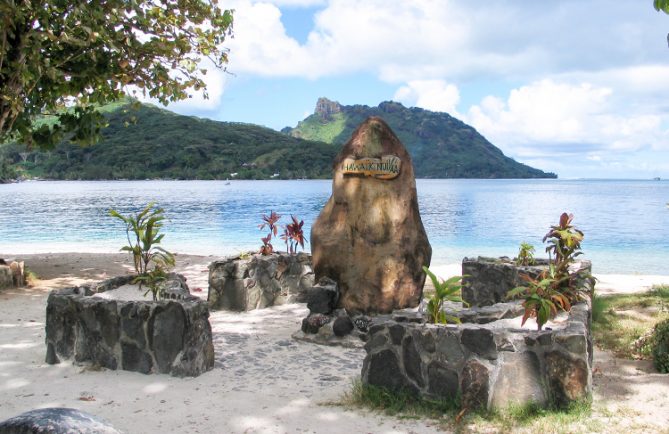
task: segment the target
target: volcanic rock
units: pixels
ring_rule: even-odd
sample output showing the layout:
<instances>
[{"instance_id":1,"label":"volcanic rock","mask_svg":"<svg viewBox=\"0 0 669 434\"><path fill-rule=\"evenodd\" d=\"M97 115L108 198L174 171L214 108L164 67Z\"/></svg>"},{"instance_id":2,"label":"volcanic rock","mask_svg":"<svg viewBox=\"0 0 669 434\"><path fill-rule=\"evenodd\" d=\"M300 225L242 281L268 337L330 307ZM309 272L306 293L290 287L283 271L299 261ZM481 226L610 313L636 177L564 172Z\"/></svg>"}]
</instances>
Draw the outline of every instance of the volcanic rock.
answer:
<instances>
[{"instance_id":1,"label":"volcanic rock","mask_svg":"<svg viewBox=\"0 0 669 434\"><path fill-rule=\"evenodd\" d=\"M412 161L404 146L381 118L371 117L360 125L335 159L332 194L312 228L311 241L315 278L329 277L338 283L340 295L338 306L354 313L388 313L396 309L415 307L420 303L425 277L421 267L430 263L431 249L419 213Z\"/></svg>"}]
</instances>

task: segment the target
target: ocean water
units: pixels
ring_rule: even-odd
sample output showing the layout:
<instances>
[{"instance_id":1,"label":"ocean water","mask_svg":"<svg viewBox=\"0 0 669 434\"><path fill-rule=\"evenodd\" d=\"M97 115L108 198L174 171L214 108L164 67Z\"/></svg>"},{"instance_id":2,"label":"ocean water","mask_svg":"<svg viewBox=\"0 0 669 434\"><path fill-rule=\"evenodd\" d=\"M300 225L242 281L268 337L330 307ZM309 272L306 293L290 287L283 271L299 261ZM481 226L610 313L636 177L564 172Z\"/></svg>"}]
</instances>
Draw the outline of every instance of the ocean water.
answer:
<instances>
[{"instance_id":1,"label":"ocean water","mask_svg":"<svg viewBox=\"0 0 669 434\"><path fill-rule=\"evenodd\" d=\"M116 252L126 241L123 223L106 215L110 207L122 213L136 212L151 200L164 208L168 218L163 245L170 250L185 253L225 255L258 249L263 233L258 229L262 214L273 210L283 216L282 223L288 223L291 213L304 220L306 234L330 195L331 181L306 180L278 181L44 181L0 185L0 252L7 256L25 253L76 251L85 252ZM421 215L433 249L433 264L459 263L465 256L514 256L521 240L536 246L537 256L544 256L543 236L564 210L575 215L574 224L586 234L583 244L584 257L593 261L593 270L598 273L669 274L669 181L578 180L417 180L417 188ZM282 240L274 241L275 248L283 247Z\"/></svg>"}]
</instances>

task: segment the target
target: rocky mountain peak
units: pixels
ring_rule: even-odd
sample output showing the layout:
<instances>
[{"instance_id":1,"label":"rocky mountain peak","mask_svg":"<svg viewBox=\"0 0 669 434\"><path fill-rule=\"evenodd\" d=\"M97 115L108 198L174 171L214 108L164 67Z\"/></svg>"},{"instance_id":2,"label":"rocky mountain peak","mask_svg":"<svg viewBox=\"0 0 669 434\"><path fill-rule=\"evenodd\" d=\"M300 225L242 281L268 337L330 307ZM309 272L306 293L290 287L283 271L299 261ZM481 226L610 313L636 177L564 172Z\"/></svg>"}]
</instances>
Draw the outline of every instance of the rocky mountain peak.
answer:
<instances>
[{"instance_id":1,"label":"rocky mountain peak","mask_svg":"<svg viewBox=\"0 0 669 434\"><path fill-rule=\"evenodd\" d=\"M379 104L379 109L383 112L387 113L391 113L398 112L402 110L406 110L406 106L405 108L401 103L392 101L386 101Z\"/></svg>"},{"instance_id":2,"label":"rocky mountain peak","mask_svg":"<svg viewBox=\"0 0 669 434\"><path fill-rule=\"evenodd\" d=\"M322 118L322 119L327 120L331 119L332 115L341 112L342 107L338 102L332 101L324 97L318 99L314 113Z\"/></svg>"}]
</instances>

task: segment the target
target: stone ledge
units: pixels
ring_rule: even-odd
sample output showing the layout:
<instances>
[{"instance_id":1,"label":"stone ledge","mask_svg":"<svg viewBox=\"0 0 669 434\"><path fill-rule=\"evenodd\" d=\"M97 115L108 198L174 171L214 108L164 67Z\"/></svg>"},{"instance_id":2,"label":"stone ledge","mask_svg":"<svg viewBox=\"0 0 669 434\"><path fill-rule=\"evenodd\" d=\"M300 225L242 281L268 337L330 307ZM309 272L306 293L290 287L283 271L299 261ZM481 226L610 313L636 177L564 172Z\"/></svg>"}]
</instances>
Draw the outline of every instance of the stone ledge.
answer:
<instances>
[{"instance_id":1,"label":"stone ledge","mask_svg":"<svg viewBox=\"0 0 669 434\"><path fill-rule=\"evenodd\" d=\"M535 265L529 266L520 266L507 257L492 258L480 256L476 258L464 258L462 262L462 299L472 307L479 307L488 306L507 301L506 294L513 288L527 284L520 276L527 275L533 278L537 278L541 272L548 268L548 259L537 259ZM582 260L576 262L570 270L573 273L591 273L591 262L587 260Z\"/></svg>"},{"instance_id":2,"label":"stone ledge","mask_svg":"<svg viewBox=\"0 0 669 434\"><path fill-rule=\"evenodd\" d=\"M26 284L24 262L22 261L18 262L14 261L8 263L0 258L0 290L3 289L23 286Z\"/></svg>"},{"instance_id":3,"label":"stone ledge","mask_svg":"<svg viewBox=\"0 0 669 434\"><path fill-rule=\"evenodd\" d=\"M463 408L503 408L513 403L523 404L534 402L540 405L554 404L559 406L588 397L592 390L592 340L590 332L590 308L586 302L574 305L563 329L536 331L532 330L496 328L494 323L485 324L437 325L389 320L371 326L365 348L367 352L362 369L362 383L388 388L392 390L403 389L428 398L439 399L454 399L460 396Z\"/></svg>"},{"instance_id":4,"label":"stone ledge","mask_svg":"<svg viewBox=\"0 0 669 434\"><path fill-rule=\"evenodd\" d=\"M112 369L120 369L144 373L167 373L177 377L197 376L213 368L214 352L207 303L199 300L126 301L112 300L90 296L93 292L91 285L54 291L48 296L46 314L46 343L47 347L46 362L50 364L59 363L61 359L73 359L76 364L90 364ZM92 286L96 289L109 288L126 282L126 275Z\"/></svg>"},{"instance_id":5,"label":"stone ledge","mask_svg":"<svg viewBox=\"0 0 669 434\"><path fill-rule=\"evenodd\" d=\"M224 260L212 262L209 266L209 288L208 299L209 307L214 310L222 310L245 311L289 303L306 302L306 294L314 283L314 277L310 255L301 252L294 255L280 253L264 256L256 253L247 258L236 256L229 257Z\"/></svg>"}]
</instances>

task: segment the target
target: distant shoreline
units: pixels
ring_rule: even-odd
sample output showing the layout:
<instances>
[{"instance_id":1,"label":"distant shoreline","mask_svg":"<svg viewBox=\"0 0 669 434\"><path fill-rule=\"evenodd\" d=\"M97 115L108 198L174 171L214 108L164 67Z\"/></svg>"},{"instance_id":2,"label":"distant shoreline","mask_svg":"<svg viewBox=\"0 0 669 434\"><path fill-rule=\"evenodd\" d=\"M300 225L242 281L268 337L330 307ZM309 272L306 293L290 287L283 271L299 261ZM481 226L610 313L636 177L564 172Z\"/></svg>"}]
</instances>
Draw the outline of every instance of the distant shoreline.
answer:
<instances>
[{"instance_id":1,"label":"distant shoreline","mask_svg":"<svg viewBox=\"0 0 669 434\"><path fill-rule=\"evenodd\" d=\"M29 262L36 261L53 260L64 263L79 262L72 258L79 258L86 261L92 261L100 267L104 266L107 259L118 262L123 262L130 266L131 262L129 254L100 249L95 251L72 250L68 251L50 251L30 252L23 250L14 251L0 250L0 259L22 260L27 262L28 268L32 269ZM643 281L649 284L649 288L653 284L664 284L669 285L669 273L664 274L658 273L628 273L606 272L595 272L594 275L602 280L596 288L618 285L624 287L629 287L629 282ZM188 261L202 263L208 263L218 260L239 255L242 251L228 252L206 254L186 252L175 252L177 262ZM429 268L441 277L448 277L461 274L461 261L455 262L433 257ZM247 253L257 253L257 250L248 250ZM310 250L304 252L310 254ZM632 288L628 288L632 292Z\"/></svg>"},{"instance_id":2,"label":"distant shoreline","mask_svg":"<svg viewBox=\"0 0 669 434\"><path fill-rule=\"evenodd\" d=\"M331 181L331 178L269 178L235 179L231 180L225 179L183 179L167 178L145 179L65 179L31 178L27 179L0 180L0 185L5 184L13 184L31 182L153 182L157 181L176 182L236 182L259 181L274 181L278 182L293 181ZM669 178L656 179L652 178L554 178L546 177L524 178L491 178L456 177L452 178L415 178L416 180L427 181L452 180L482 180L494 182L495 181L527 181L531 180L544 181L562 181L566 182L573 181L598 182L618 182L622 181L633 182L669 182Z\"/></svg>"}]
</instances>

